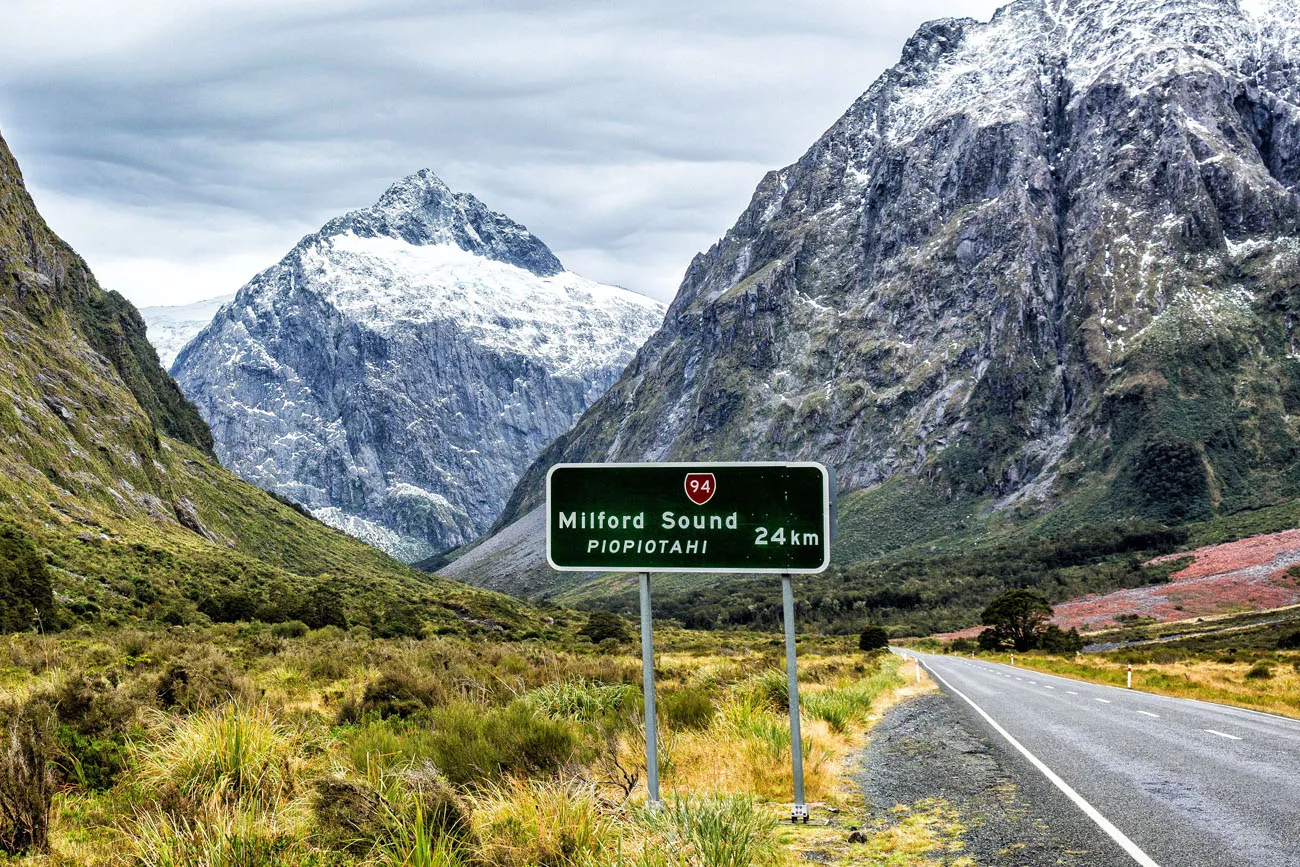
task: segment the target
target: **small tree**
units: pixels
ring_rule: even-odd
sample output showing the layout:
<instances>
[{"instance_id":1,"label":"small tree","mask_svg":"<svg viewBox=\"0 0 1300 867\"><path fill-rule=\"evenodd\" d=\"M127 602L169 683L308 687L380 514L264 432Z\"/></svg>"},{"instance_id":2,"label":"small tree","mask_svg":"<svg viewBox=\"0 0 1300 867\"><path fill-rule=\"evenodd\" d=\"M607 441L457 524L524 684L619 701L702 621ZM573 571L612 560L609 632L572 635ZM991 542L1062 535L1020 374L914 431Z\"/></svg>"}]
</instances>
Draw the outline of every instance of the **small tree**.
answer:
<instances>
[{"instance_id":1,"label":"small tree","mask_svg":"<svg viewBox=\"0 0 1300 867\"><path fill-rule=\"evenodd\" d=\"M989 604L981 615L981 623L992 627L1001 643L1010 643L1017 651L1025 651L1035 648L1038 644L1040 634L1054 611L1047 599L1035 591L1024 589L1007 591Z\"/></svg>"},{"instance_id":2,"label":"small tree","mask_svg":"<svg viewBox=\"0 0 1300 867\"><path fill-rule=\"evenodd\" d=\"M988 652L995 652L1003 648L1003 638L999 635L998 630L991 628L987 628L981 632L977 638L977 643L981 651Z\"/></svg>"},{"instance_id":3,"label":"small tree","mask_svg":"<svg viewBox=\"0 0 1300 867\"><path fill-rule=\"evenodd\" d=\"M614 639L621 643L631 641L631 633L625 620L616 614L605 611L594 611L589 616L586 624L577 634L588 637L593 643L598 645L607 639Z\"/></svg>"},{"instance_id":4,"label":"small tree","mask_svg":"<svg viewBox=\"0 0 1300 867\"><path fill-rule=\"evenodd\" d=\"M869 651L888 648L890 639L888 632L881 626L868 626L862 632L859 639L859 649L863 651Z\"/></svg>"},{"instance_id":5,"label":"small tree","mask_svg":"<svg viewBox=\"0 0 1300 867\"><path fill-rule=\"evenodd\" d=\"M1077 653L1083 649L1084 641L1075 627L1064 631L1054 624L1048 624L1038 636L1038 647L1050 653L1065 655Z\"/></svg>"},{"instance_id":6,"label":"small tree","mask_svg":"<svg viewBox=\"0 0 1300 867\"><path fill-rule=\"evenodd\" d=\"M50 578L44 561L25 532L14 526L0 524L0 633L28 631L37 628L39 619L43 618L45 628L52 626L53 597Z\"/></svg>"}]
</instances>

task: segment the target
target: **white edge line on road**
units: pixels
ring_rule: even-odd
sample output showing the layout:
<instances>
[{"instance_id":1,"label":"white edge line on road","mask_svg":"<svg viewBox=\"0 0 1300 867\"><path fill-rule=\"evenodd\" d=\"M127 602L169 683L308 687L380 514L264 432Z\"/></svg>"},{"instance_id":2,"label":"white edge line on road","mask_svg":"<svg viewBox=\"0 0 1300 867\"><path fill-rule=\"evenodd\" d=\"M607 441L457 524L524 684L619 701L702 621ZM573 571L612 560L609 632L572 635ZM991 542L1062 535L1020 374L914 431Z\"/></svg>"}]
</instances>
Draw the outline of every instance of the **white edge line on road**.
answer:
<instances>
[{"instance_id":1,"label":"white edge line on road","mask_svg":"<svg viewBox=\"0 0 1300 867\"><path fill-rule=\"evenodd\" d=\"M1241 737L1210 729L1205 729L1204 731L1227 739L1236 740L1242 740Z\"/></svg>"},{"instance_id":2,"label":"white edge line on road","mask_svg":"<svg viewBox=\"0 0 1300 867\"><path fill-rule=\"evenodd\" d=\"M1079 794L1017 740L971 699L950 684L930 666L922 664L929 673L972 707L985 721L1074 803L1104 832L1142 867L1161 867L1157 863Z\"/></svg>"}]
</instances>

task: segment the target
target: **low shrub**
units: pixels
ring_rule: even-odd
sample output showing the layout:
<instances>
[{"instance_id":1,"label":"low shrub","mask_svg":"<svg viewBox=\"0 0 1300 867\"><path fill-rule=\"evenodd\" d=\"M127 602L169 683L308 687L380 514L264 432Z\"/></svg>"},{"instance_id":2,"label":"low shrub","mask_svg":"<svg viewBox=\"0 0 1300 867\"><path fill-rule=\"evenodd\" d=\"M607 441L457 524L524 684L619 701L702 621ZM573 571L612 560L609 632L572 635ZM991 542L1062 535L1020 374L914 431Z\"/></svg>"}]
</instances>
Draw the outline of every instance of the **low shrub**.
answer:
<instances>
[{"instance_id":1,"label":"low shrub","mask_svg":"<svg viewBox=\"0 0 1300 867\"><path fill-rule=\"evenodd\" d=\"M0 707L0 830L0 853L16 855L47 851L53 787L49 766L50 749L50 721L42 711L30 706Z\"/></svg>"},{"instance_id":2,"label":"low shrub","mask_svg":"<svg viewBox=\"0 0 1300 867\"><path fill-rule=\"evenodd\" d=\"M126 687L105 676L79 672L67 675L57 688L36 699L47 704L56 722L54 733L56 745L55 762L63 781L91 791L107 791L128 765L128 737L137 727L137 719L141 703Z\"/></svg>"},{"instance_id":3,"label":"low shrub","mask_svg":"<svg viewBox=\"0 0 1300 867\"><path fill-rule=\"evenodd\" d=\"M300 638L306 636L310 630L308 626L300 620L292 620L273 624L270 630L272 635L284 639L289 639Z\"/></svg>"},{"instance_id":4,"label":"low shrub","mask_svg":"<svg viewBox=\"0 0 1300 867\"><path fill-rule=\"evenodd\" d=\"M389 811L385 800L372 786L339 778L325 778L317 781L313 787L312 806L319 840L325 847L350 851L361 854L369 851L389 833Z\"/></svg>"},{"instance_id":5,"label":"low shrub","mask_svg":"<svg viewBox=\"0 0 1300 867\"><path fill-rule=\"evenodd\" d=\"M626 621L618 615L607 611L594 611L588 617L586 624L576 634L588 638L594 644L598 644L608 639L613 639L621 643L629 642L632 638L632 633Z\"/></svg>"},{"instance_id":6,"label":"low shrub","mask_svg":"<svg viewBox=\"0 0 1300 867\"><path fill-rule=\"evenodd\" d=\"M345 703L338 714L340 723L356 722L367 716L376 716L383 719L394 718L406 718L445 702L447 695L441 683L421 673L407 669L395 668L383 672L367 684L359 701Z\"/></svg>"},{"instance_id":7,"label":"low shrub","mask_svg":"<svg viewBox=\"0 0 1300 867\"><path fill-rule=\"evenodd\" d=\"M675 728L703 730L708 728L716 714L716 708L710 695L706 690L697 688L688 688L680 691L664 693L660 706L662 716L668 725Z\"/></svg>"},{"instance_id":8,"label":"low shrub","mask_svg":"<svg viewBox=\"0 0 1300 867\"><path fill-rule=\"evenodd\" d=\"M219 650L208 646L199 646L186 651L176 660L168 664L158 676L155 691L159 703L164 709L188 712L213 707L233 701L253 702L258 698L257 691L250 680L236 669L228 657Z\"/></svg>"},{"instance_id":9,"label":"low shrub","mask_svg":"<svg viewBox=\"0 0 1300 867\"><path fill-rule=\"evenodd\" d=\"M1258 661L1245 673L1245 678L1252 680L1266 680L1273 678L1273 666L1268 663L1263 661Z\"/></svg>"},{"instance_id":10,"label":"low shrub","mask_svg":"<svg viewBox=\"0 0 1300 867\"><path fill-rule=\"evenodd\" d=\"M1277 646L1279 650L1300 650L1300 629L1292 632L1285 634L1279 638Z\"/></svg>"},{"instance_id":11,"label":"low shrub","mask_svg":"<svg viewBox=\"0 0 1300 867\"><path fill-rule=\"evenodd\" d=\"M483 707L460 702L435 710L431 716L431 759L454 785L481 785L515 774L543 774L552 773L579 758L582 751L580 740L570 723L538 717L524 701L484 713Z\"/></svg>"}]
</instances>

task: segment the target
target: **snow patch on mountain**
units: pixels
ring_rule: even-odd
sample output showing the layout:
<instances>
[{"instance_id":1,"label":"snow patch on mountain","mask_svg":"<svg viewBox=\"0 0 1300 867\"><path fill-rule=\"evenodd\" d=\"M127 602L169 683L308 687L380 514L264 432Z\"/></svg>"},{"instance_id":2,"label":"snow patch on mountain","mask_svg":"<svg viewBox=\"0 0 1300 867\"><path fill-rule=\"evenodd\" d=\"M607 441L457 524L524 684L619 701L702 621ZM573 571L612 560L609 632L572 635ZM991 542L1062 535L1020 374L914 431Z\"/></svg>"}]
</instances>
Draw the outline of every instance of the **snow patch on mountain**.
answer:
<instances>
[{"instance_id":1,"label":"snow patch on mountain","mask_svg":"<svg viewBox=\"0 0 1300 867\"><path fill-rule=\"evenodd\" d=\"M139 311L147 326L147 337L156 350L163 369L169 369L184 346L209 324L218 311L236 297L232 294L209 299L186 305L142 307Z\"/></svg>"}]
</instances>

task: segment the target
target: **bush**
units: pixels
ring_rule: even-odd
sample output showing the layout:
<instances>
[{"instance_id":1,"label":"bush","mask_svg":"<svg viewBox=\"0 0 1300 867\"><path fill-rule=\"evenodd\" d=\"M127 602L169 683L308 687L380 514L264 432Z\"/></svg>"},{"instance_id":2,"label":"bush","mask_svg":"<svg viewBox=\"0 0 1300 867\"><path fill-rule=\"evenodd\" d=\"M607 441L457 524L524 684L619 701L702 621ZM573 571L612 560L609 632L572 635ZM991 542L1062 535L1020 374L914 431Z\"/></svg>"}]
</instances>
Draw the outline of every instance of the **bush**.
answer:
<instances>
[{"instance_id":1,"label":"bush","mask_svg":"<svg viewBox=\"0 0 1300 867\"><path fill-rule=\"evenodd\" d=\"M406 669L393 669L382 673L379 677L367 684L359 703L347 703L340 709L339 719L340 723L355 722L367 715L376 715L381 718L405 718L444 702L447 696L441 684L421 674Z\"/></svg>"},{"instance_id":2,"label":"bush","mask_svg":"<svg viewBox=\"0 0 1300 867\"><path fill-rule=\"evenodd\" d=\"M1252 680L1266 680L1273 678L1273 668L1268 662L1260 661L1254 664L1245 675L1245 678Z\"/></svg>"},{"instance_id":3,"label":"bush","mask_svg":"<svg viewBox=\"0 0 1300 867\"><path fill-rule=\"evenodd\" d=\"M617 614L605 611L594 611L589 616L587 622L577 635L590 639L592 643L598 645L609 638L621 643L631 642L632 635L627 622Z\"/></svg>"},{"instance_id":4,"label":"bush","mask_svg":"<svg viewBox=\"0 0 1300 867\"><path fill-rule=\"evenodd\" d=\"M274 624L271 628L271 634L278 638L285 639L291 639L305 637L309 631L307 624L300 620L290 620L288 621Z\"/></svg>"},{"instance_id":5,"label":"bush","mask_svg":"<svg viewBox=\"0 0 1300 867\"><path fill-rule=\"evenodd\" d=\"M159 675L155 689L157 699L163 708L190 711L214 707L232 701L252 701L257 699L257 691L249 679L238 672L225 654L211 647L201 646L189 650L179 659L169 664Z\"/></svg>"},{"instance_id":6,"label":"bush","mask_svg":"<svg viewBox=\"0 0 1300 867\"><path fill-rule=\"evenodd\" d=\"M41 627L49 629L55 626L51 582L45 563L25 532L12 525L0 524L0 633L28 631Z\"/></svg>"},{"instance_id":7,"label":"bush","mask_svg":"<svg viewBox=\"0 0 1300 867\"><path fill-rule=\"evenodd\" d=\"M888 648L890 641L889 633L883 627L875 626L868 626L861 633L859 637L859 650L866 651Z\"/></svg>"},{"instance_id":8,"label":"bush","mask_svg":"<svg viewBox=\"0 0 1300 867\"><path fill-rule=\"evenodd\" d=\"M1300 650L1300 629L1284 635L1279 638L1277 646L1279 650Z\"/></svg>"},{"instance_id":9,"label":"bush","mask_svg":"<svg viewBox=\"0 0 1300 867\"><path fill-rule=\"evenodd\" d=\"M664 719L671 727L689 729L707 729L712 722L716 712L715 704L708 692L702 689L686 689L679 692L668 692L661 698L660 707Z\"/></svg>"},{"instance_id":10,"label":"bush","mask_svg":"<svg viewBox=\"0 0 1300 867\"><path fill-rule=\"evenodd\" d=\"M432 714L431 752L434 764L454 785L481 785L514 774L544 774L553 772L577 759L580 752L580 743L572 727L567 723L538 718L525 702L516 702L508 707L484 712L481 706L459 703L435 710Z\"/></svg>"},{"instance_id":11,"label":"bush","mask_svg":"<svg viewBox=\"0 0 1300 867\"><path fill-rule=\"evenodd\" d=\"M56 763L64 780L87 790L105 791L111 788L119 774L126 769L128 761L128 736L135 725L139 704L123 686L115 684L106 677L75 673L68 676L55 691L41 696L39 700L48 704L55 719Z\"/></svg>"},{"instance_id":12,"label":"bush","mask_svg":"<svg viewBox=\"0 0 1300 867\"><path fill-rule=\"evenodd\" d=\"M0 776L0 853L15 855L47 851L53 784L48 767L50 751L49 722L41 712L31 707L11 707L0 709Z\"/></svg>"},{"instance_id":13,"label":"bush","mask_svg":"<svg viewBox=\"0 0 1300 867\"><path fill-rule=\"evenodd\" d=\"M1050 624L1038 635L1038 644L1039 648L1049 653L1065 655L1074 654L1082 651L1085 643L1075 627L1067 631L1060 629L1056 624Z\"/></svg>"},{"instance_id":14,"label":"bush","mask_svg":"<svg viewBox=\"0 0 1300 867\"><path fill-rule=\"evenodd\" d=\"M312 808L321 841L328 848L348 850L360 854L367 852L387 834L389 816L384 798L369 785L335 778L326 778L317 781L313 788Z\"/></svg>"}]
</instances>

